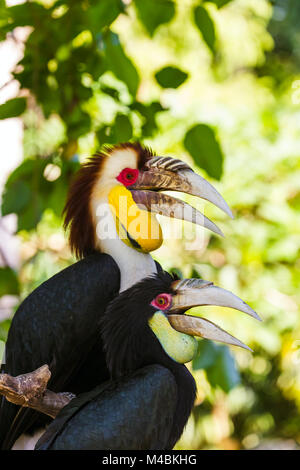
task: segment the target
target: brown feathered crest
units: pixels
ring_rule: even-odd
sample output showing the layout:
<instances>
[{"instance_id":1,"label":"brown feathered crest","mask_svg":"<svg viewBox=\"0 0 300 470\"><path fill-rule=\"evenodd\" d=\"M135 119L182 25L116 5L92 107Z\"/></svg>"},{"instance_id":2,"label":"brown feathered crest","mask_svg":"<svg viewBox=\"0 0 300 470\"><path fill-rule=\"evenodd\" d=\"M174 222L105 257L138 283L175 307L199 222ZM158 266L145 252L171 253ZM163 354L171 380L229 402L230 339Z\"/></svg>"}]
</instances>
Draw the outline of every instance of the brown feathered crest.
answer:
<instances>
[{"instance_id":1,"label":"brown feathered crest","mask_svg":"<svg viewBox=\"0 0 300 470\"><path fill-rule=\"evenodd\" d=\"M138 159L138 168L140 169L145 165L146 161L154 156L152 151L138 143L125 143L110 147L106 147L100 152L94 155L86 162L85 162L77 173L70 187L66 204L63 211L64 217L64 230L69 229L69 241L71 249L77 258L82 258L94 252L96 244L95 235L96 237L90 206L90 200L94 186L99 177L103 163L108 156L115 150L123 150L131 149L136 152Z\"/></svg>"}]
</instances>

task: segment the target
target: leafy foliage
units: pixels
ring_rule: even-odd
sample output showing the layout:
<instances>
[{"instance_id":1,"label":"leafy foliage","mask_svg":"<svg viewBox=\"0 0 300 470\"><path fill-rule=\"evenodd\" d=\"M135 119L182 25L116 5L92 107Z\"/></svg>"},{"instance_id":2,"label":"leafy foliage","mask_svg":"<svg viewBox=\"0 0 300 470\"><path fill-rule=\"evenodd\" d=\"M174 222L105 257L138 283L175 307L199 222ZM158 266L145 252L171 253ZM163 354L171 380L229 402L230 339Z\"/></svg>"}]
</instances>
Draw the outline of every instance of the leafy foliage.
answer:
<instances>
[{"instance_id":1,"label":"leafy foliage","mask_svg":"<svg viewBox=\"0 0 300 470\"><path fill-rule=\"evenodd\" d=\"M210 176L216 179L220 179L222 174L222 169L224 156L221 148L211 127L205 124L198 124L188 131L185 137L184 142L185 147L189 152L198 166L204 168Z\"/></svg>"},{"instance_id":2,"label":"leafy foliage","mask_svg":"<svg viewBox=\"0 0 300 470\"><path fill-rule=\"evenodd\" d=\"M118 79L124 82L127 86L130 93L135 97L137 90L139 82L139 77L135 67L127 56L124 52L119 40L118 35L109 31L100 39L99 46L103 52L103 56L104 62L108 70L111 70Z\"/></svg>"},{"instance_id":3,"label":"leafy foliage","mask_svg":"<svg viewBox=\"0 0 300 470\"><path fill-rule=\"evenodd\" d=\"M188 74L175 67L169 66L162 69L155 74L155 77L158 83L164 88L177 88L183 83L184 83L188 76Z\"/></svg>"},{"instance_id":4,"label":"leafy foliage","mask_svg":"<svg viewBox=\"0 0 300 470\"><path fill-rule=\"evenodd\" d=\"M205 7L201 6L197 6L194 11L194 16L195 22L203 38L207 45L214 54L215 52L216 35L215 30L214 23Z\"/></svg>"},{"instance_id":5,"label":"leafy foliage","mask_svg":"<svg viewBox=\"0 0 300 470\"><path fill-rule=\"evenodd\" d=\"M214 3L217 7L218 8L223 8L221 7L225 6L233 0L207 0L207 2Z\"/></svg>"},{"instance_id":6,"label":"leafy foliage","mask_svg":"<svg viewBox=\"0 0 300 470\"><path fill-rule=\"evenodd\" d=\"M235 364L233 356L232 356L228 347L223 345L219 345L207 340L202 340L199 344L197 357L193 361L193 370L200 370L202 369L206 371L207 377L211 385L215 387L219 387L226 392L228 392L240 383L240 376Z\"/></svg>"},{"instance_id":7,"label":"leafy foliage","mask_svg":"<svg viewBox=\"0 0 300 470\"><path fill-rule=\"evenodd\" d=\"M160 1L159 3L155 0L135 0L135 4L137 11L139 17L149 34L152 36L158 27L162 24L167 23L174 17L175 11L175 5L173 1L169 0Z\"/></svg>"},{"instance_id":8,"label":"leafy foliage","mask_svg":"<svg viewBox=\"0 0 300 470\"><path fill-rule=\"evenodd\" d=\"M8 267L3 267L5 268L0 268L0 297L4 295L15 295L19 294L19 284L18 279L15 272L11 269Z\"/></svg>"},{"instance_id":9,"label":"leafy foliage","mask_svg":"<svg viewBox=\"0 0 300 470\"><path fill-rule=\"evenodd\" d=\"M183 448L251 448L270 437L299 440L300 377L299 372L299 209L300 194L299 153L299 0L204 0L200 2L161 0L77 0L37 0L8 7L0 0L0 40L10 39L19 41L17 28L28 26L23 56L11 74L19 85L19 95L0 105L0 119L20 116L24 125L24 159L7 179L2 199L2 215L17 214L17 235L22 245L20 266L17 272L6 266L0 267L0 296L7 294L23 298L42 282L73 261L62 233L61 213L70 181L82 161L104 144L137 139L152 147L161 155L174 155L205 171L208 176L218 180L217 186L235 212L235 222L226 222L226 240L206 235L187 248L186 241L191 230L188 226L186 239L170 240L156 255L164 267L182 276L202 277L231 290L251 304L266 319L261 325L220 309L201 308L200 315L212 315L214 321L251 346L254 354L204 341L199 341L199 353L193 364L193 373L197 382L199 395L194 414L179 445ZM5 341L11 320L5 316L0 325L0 341ZM216 210L212 219L222 223Z\"/></svg>"},{"instance_id":10,"label":"leafy foliage","mask_svg":"<svg viewBox=\"0 0 300 470\"><path fill-rule=\"evenodd\" d=\"M26 100L23 98L14 98L1 105L0 106L0 119L5 119L19 116L20 115L25 111L26 107Z\"/></svg>"}]
</instances>

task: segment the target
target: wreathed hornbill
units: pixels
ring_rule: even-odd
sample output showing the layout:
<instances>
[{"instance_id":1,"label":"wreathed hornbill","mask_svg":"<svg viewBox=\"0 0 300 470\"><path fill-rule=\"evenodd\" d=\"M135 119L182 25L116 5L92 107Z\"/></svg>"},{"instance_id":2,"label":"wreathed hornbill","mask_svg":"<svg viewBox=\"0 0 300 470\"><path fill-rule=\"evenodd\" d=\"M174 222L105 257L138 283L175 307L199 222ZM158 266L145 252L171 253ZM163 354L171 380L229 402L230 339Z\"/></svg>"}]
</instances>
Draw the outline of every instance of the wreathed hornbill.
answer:
<instances>
[{"instance_id":1,"label":"wreathed hornbill","mask_svg":"<svg viewBox=\"0 0 300 470\"><path fill-rule=\"evenodd\" d=\"M23 301L13 318L6 345L6 363L0 371L14 376L34 370L44 364L49 364L52 373L49 388L55 392L67 390L76 394L87 391L109 378L102 346L99 323L108 304L119 291L123 291L142 279L161 270L149 254L162 244L162 233L154 212L191 221L204 226L217 233L221 233L216 225L199 212L181 201L159 192L165 190L180 191L206 199L214 204L231 216L230 210L221 196L207 181L197 174L185 163L177 159L155 156L149 149L130 143L116 146L94 156L83 165L71 186L65 208L65 227L70 229L69 241L73 252L82 260L62 271L41 285ZM0 413L0 448L11 448L20 435L27 431L32 432L45 424L45 418L36 412L13 405L2 398Z\"/></svg>"},{"instance_id":2,"label":"wreathed hornbill","mask_svg":"<svg viewBox=\"0 0 300 470\"><path fill-rule=\"evenodd\" d=\"M198 343L195 336L223 342L249 349L248 347L213 323L203 318L184 314L190 307L205 305L220 305L237 309L258 318L257 314L246 304L233 294L206 281L197 279L175 280L167 273L162 272L145 279L123 292L110 303L102 319L102 336L111 380L101 384L93 390L74 399L66 406L49 426L37 444L37 449L59 450L131 450L172 449L181 435L192 409L196 392L196 385L192 375L184 364L192 360L197 352Z\"/></svg>"}]
</instances>

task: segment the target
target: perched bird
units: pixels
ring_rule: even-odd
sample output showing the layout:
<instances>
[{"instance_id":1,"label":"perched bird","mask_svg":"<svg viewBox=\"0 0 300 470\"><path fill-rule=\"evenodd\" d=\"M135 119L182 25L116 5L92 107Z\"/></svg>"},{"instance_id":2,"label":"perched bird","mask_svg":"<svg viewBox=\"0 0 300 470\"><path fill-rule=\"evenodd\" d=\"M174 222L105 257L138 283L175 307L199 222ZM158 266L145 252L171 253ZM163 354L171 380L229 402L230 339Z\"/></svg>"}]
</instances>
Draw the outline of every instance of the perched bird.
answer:
<instances>
[{"instance_id":1,"label":"perched bird","mask_svg":"<svg viewBox=\"0 0 300 470\"><path fill-rule=\"evenodd\" d=\"M14 376L32 371L44 364L49 364L52 376L48 386L55 392L67 390L76 394L89 390L109 378L102 347L100 321L109 302L118 294L144 278L161 270L149 253L159 247L163 241L161 229L156 217L156 212L172 217L188 220L221 234L216 225L188 204L160 192L164 190L179 191L206 199L214 204L231 216L230 210L221 196L207 181L197 174L184 162L168 157L159 157L140 145L127 143L110 148L94 156L83 165L71 186L65 208L65 228L69 228L69 239L72 250L81 260L49 279L28 296L20 306L13 318L6 345L6 362L1 371ZM0 448L11 448L20 435L28 430L33 431L45 424L45 418L35 411L18 407L2 399L0 413Z\"/></svg>"},{"instance_id":2,"label":"perched bird","mask_svg":"<svg viewBox=\"0 0 300 470\"><path fill-rule=\"evenodd\" d=\"M181 435L192 409L196 392L196 385L193 377L184 364L192 360L197 353L198 343L194 336L223 342L249 349L248 347L213 323L203 318L184 314L192 306L211 305L220 305L237 309L257 318L257 314L240 299L228 291L215 286L210 282L198 279L174 280L168 273L162 272L145 279L122 293L110 303L102 319L102 336L111 380L101 384L93 390L83 394L72 400L49 426L37 445L36 449L130 450L172 449Z\"/></svg>"}]
</instances>

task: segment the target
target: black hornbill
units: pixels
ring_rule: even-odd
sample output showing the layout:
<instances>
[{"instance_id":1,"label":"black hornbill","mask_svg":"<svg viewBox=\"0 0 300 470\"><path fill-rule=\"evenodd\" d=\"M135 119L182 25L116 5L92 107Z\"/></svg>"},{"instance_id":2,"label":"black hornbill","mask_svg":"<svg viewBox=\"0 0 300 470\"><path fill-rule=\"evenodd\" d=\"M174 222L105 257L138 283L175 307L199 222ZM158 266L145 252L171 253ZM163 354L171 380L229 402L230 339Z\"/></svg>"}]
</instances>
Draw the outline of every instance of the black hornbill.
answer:
<instances>
[{"instance_id":1,"label":"black hornbill","mask_svg":"<svg viewBox=\"0 0 300 470\"><path fill-rule=\"evenodd\" d=\"M220 194L204 179L195 173L186 163L172 158L155 156L150 150L138 144L121 144L96 155L83 165L70 189L65 209L65 227L70 229L69 239L72 250L82 260L62 271L44 283L25 299L13 318L6 345L6 363L0 371L14 376L32 371L44 364L49 364L52 373L49 388L56 392L67 390L76 394L87 391L109 378L102 347L99 323L107 305L119 292L161 269L148 253L160 246L162 242L162 234L154 212L191 221L204 226L220 234L220 230L202 214L181 201L159 192L165 190L180 191L203 198L213 203L231 216L230 210ZM45 424L45 418L35 411L14 406L2 398L0 413L0 448L11 448L20 435L28 430L33 431Z\"/></svg>"},{"instance_id":2,"label":"black hornbill","mask_svg":"<svg viewBox=\"0 0 300 470\"><path fill-rule=\"evenodd\" d=\"M74 399L66 406L49 426L35 447L40 450L131 450L172 449L181 435L192 409L196 392L196 385L192 375L184 364L192 360L197 351L198 343L194 336L215 340L247 348L244 344L211 322L203 318L184 314L192 306L209 305L220 305L234 308L257 317L255 313L241 300L226 290L216 287L210 282L197 279L175 280L167 273L162 272L145 279L123 292L110 303L102 319L102 336L111 380L101 384L93 390Z\"/></svg>"}]
</instances>

